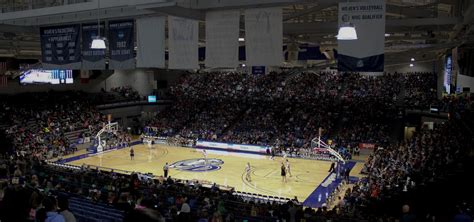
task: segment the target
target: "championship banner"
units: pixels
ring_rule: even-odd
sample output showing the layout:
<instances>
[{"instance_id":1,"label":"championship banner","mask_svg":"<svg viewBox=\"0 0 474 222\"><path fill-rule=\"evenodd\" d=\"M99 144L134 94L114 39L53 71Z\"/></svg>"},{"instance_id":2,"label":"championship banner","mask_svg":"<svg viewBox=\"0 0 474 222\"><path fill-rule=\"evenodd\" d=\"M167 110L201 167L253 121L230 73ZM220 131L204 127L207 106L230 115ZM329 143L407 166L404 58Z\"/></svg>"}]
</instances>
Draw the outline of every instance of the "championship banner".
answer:
<instances>
[{"instance_id":1,"label":"championship banner","mask_svg":"<svg viewBox=\"0 0 474 222\"><path fill-rule=\"evenodd\" d=\"M98 26L96 22L91 24L82 24L82 70L105 70L105 49L91 49L91 46L93 39L96 39L98 35ZM105 34L105 23L100 23L100 33Z\"/></svg>"},{"instance_id":2,"label":"championship banner","mask_svg":"<svg viewBox=\"0 0 474 222\"><path fill-rule=\"evenodd\" d=\"M162 17L146 17L137 19L137 67L144 68L165 68L165 17L161 16Z\"/></svg>"},{"instance_id":3,"label":"championship banner","mask_svg":"<svg viewBox=\"0 0 474 222\"><path fill-rule=\"evenodd\" d=\"M339 3L339 11L338 16L339 26L350 24L354 25L356 29L358 40L338 40L338 71L351 72L384 72L384 54L385 32L385 0L374 0L376 1L358 2L349 2Z\"/></svg>"},{"instance_id":4,"label":"championship banner","mask_svg":"<svg viewBox=\"0 0 474 222\"><path fill-rule=\"evenodd\" d=\"M257 8L255 9L249 9L245 10L245 38L246 60L248 66L280 66L283 62L283 36L282 13L282 8Z\"/></svg>"},{"instance_id":5,"label":"championship banner","mask_svg":"<svg viewBox=\"0 0 474 222\"><path fill-rule=\"evenodd\" d=\"M199 69L198 52L198 34L199 30L198 21L194 20L171 16L168 17L169 43L169 54L168 69Z\"/></svg>"},{"instance_id":6,"label":"championship banner","mask_svg":"<svg viewBox=\"0 0 474 222\"><path fill-rule=\"evenodd\" d=\"M80 25L62 25L64 26L40 27L41 44L42 60L43 68L48 69L80 69L81 67L80 35Z\"/></svg>"},{"instance_id":7,"label":"championship banner","mask_svg":"<svg viewBox=\"0 0 474 222\"><path fill-rule=\"evenodd\" d=\"M238 58L238 50L239 44L238 40L239 36L239 28L240 10L234 10L232 11L212 11L206 13L206 59L205 61L206 67L217 68L232 68L237 67L239 63Z\"/></svg>"},{"instance_id":8,"label":"championship banner","mask_svg":"<svg viewBox=\"0 0 474 222\"><path fill-rule=\"evenodd\" d=\"M110 54L109 69L135 69L134 48L134 20L123 20L121 21L111 21L108 26L109 30L108 37L109 42Z\"/></svg>"}]
</instances>

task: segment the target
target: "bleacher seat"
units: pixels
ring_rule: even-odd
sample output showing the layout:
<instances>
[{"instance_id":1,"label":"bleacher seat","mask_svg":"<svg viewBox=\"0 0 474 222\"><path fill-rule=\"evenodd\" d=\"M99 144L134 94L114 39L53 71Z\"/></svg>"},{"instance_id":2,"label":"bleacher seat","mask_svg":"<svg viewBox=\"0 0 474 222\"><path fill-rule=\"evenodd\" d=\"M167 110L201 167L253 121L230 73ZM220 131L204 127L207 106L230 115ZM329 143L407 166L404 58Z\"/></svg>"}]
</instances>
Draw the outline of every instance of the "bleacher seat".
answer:
<instances>
[{"instance_id":1,"label":"bleacher seat","mask_svg":"<svg viewBox=\"0 0 474 222\"><path fill-rule=\"evenodd\" d=\"M123 212L112 207L104 204L98 204L86 199L73 197L69 199L70 204L70 208L79 221L86 222L121 222L123 219Z\"/></svg>"}]
</instances>

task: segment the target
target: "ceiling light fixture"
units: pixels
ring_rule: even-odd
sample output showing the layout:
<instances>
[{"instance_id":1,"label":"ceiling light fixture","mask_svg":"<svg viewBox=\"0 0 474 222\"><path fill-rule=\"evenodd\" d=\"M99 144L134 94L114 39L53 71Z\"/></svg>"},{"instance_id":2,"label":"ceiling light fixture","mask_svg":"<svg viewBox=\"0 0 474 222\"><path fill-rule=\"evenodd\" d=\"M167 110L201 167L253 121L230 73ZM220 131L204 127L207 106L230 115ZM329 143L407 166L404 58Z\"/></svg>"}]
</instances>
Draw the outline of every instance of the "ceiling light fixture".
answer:
<instances>
[{"instance_id":1,"label":"ceiling light fixture","mask_svg":"<svg viewBox=\"0 0 474 222\"><path fill-rule=\"evenodd\" d=\"M95 39L94 38L91 45L91 49L106 49L107 47L106 48L105 38L102 38L100 35L100 0L98 0L98 7L97 11L98 25L97 23L98 34Z\"/></svg>"},{"instance_id":2,"label":"ceiling light fixture","mask_svg":"<svg viewBox=\"0 0 474 222\"><path fill-rule=\"evenodd\" d=\"M338 40L356 40L358 39L356 30L354 25L350 24L351 23L347 23L342 25L339 27L338 35L336 36Z\"/></svg>"}]
</instances>

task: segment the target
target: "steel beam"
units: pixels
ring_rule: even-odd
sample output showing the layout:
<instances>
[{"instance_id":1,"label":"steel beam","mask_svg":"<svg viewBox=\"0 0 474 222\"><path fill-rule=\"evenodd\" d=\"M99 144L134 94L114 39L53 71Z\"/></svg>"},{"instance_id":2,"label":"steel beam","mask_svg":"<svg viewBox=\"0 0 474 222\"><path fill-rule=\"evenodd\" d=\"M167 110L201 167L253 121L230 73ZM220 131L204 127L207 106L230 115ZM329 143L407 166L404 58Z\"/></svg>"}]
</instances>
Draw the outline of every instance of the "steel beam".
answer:
<instances>
[{"instance_id":1,"label":"steel beam","mask_svg":"<svg viewBox=\"0 0 474 222\"><path fill-rule=\"evenodd\" d=\"M199 1L181 0L177 0L179 6L187 7L189 8L203 10L203 9L210 10L218 10L240 8L250 8L271 7L278 7L296 4L314 3L314 1L306 0L237 0L209 0Z\"/></svg>"},{"instance_id":2,"label":"steel beam","mask_svg":"<svg viewBox=\"0 0 474 222\"><path fill-rule=\"evenodd\" d=\"M408 31L414 28L418 30L423 26L432 27L452 26L462 22L462 18L421 18L417 19L396 19L386 20L386 32ZM314 34L312 33L321 34L333 34L337 32L338 26L337 22L312 22L310 23L284 23L283 27L284 33L292 35L297 34Z\"/></svg>"},{"instance_id":3,"label":"steel beam","mask_svg":"<svg viewBox=\"0 0 474 222\"><path fill-rule=\"evenodd\" d=\"M39 32L39 28L35 27L31 27L19 26L12 25L0 24L0 32L6 33L7 32L17 34L36 34Z\"/></svg>"}]
</instances>

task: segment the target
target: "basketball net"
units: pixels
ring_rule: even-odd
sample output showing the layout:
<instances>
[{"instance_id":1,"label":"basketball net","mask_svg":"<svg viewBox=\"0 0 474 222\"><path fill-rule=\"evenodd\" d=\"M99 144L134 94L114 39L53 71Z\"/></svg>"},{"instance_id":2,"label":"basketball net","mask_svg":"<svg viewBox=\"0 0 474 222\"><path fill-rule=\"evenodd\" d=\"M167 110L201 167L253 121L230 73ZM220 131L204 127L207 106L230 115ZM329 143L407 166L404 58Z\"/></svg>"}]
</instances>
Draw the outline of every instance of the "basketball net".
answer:
<instances>
[{"instance_id":1,"label":"basketball net","mask_svg":"<svg viewBox=\"0 0 474 222\"><path fill-rule=\"evenodd\" d=\"M311 140L311 142L313 149L315 149L319 150L323 149L327 150L330 154L336 157L337 159L345 164L345 160L344 159L336 150L332 149L330 145L327 144L321 140L322 130L322 129L320 126L318 132L318 137Z\"/></svg>"}]
</instances>

